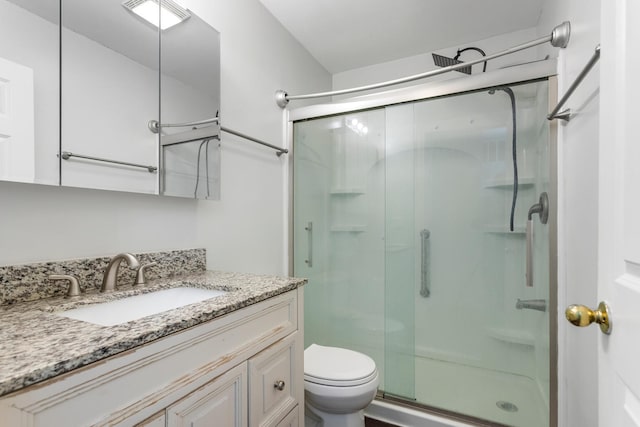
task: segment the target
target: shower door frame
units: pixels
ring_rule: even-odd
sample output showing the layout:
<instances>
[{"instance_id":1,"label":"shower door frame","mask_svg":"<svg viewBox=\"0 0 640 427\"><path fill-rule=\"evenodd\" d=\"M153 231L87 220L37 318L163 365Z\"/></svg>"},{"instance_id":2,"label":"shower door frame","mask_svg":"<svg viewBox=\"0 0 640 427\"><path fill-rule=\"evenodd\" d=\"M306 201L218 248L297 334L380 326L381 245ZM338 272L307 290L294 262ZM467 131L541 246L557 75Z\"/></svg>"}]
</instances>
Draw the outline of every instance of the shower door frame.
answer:
<instances>
[{"instance_id":1,"label":"shower door frame","mask_svg":"<svg viewBox=\"0 0 640 427\"><path fill-rule=\"evenodd\" d=\"M520 84L543 79L548 80L548 110L552 109L557 102L557 64L555 59L546 60L448 80L433 82L342 100L329 104L318 104L284 111L283 117L285 128L285 145L290 150L285 174L288 185L288 203L286 237L288 243L287 272L293 276L294 236L293 224L294 192L293 160L295 149L293 142L294 122L310 119L315 119L400 104L462 94L496 86ZM549 325L550 388L549 393L549 427L558 427L558 314L557 310L558 276L557 250L558 176L557 120L551 120L549 124L550 167L549 188L549 297L548 305ZM454 420L477 423L483 421L463 414L448 411L422 404L386 397L379 392L377 398L394 404L406 406Z\"/></svg>"}]
</instances>

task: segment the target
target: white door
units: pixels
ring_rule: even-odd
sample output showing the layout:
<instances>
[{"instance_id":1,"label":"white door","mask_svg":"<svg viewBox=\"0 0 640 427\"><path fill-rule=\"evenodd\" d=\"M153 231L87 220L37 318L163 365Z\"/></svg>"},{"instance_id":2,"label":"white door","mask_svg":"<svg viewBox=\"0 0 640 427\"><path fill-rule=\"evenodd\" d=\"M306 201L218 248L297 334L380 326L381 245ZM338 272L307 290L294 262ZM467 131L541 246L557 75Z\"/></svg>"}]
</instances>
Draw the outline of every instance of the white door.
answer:
<instances>
[{"instance_id":1,"label":"white door","mask_svg":"<svg viewBox=\"0 0 640 427\"><path fill-rule=\"evenodd\" d=\"M600 334L598 345L598 361L599 367L597 387L599 399L599 427L640 426L640 48L640 3L636 0L611 0L602 2L600 92L601 100L600 163L599 167L598 296L610 306L612 326L610 335Z\"/></svg>"},{"instance_id":2,"label":"white door","mask_svg":"<svg viewBox=\"0 0 640 427\"><path fill-rule=\"evenodd\" d=\"M0 180L6 180L26 182L34 182L35 159L34 116L33 70L28 67L0 58Z\"/></svg>"}]
</instances>

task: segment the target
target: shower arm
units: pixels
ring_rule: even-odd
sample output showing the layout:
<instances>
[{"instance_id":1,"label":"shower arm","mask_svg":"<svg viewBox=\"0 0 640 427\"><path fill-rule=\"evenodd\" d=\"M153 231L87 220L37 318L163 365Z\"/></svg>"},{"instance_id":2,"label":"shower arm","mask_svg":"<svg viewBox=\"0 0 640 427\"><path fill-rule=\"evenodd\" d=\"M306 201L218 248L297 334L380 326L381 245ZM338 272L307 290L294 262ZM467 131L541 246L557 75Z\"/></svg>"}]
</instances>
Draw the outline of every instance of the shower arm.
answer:
<instances>
[{"instance_id":1,"label":"shower arm","mask_svg":"<svg viewBox=\"0 0 640 427\"><path fill-rule=\"evenodd\" d=\"M456 54L454 58L452 59L457 60L459 60L460 55L466 51L473 50L478 52L484 57L486 57L486 53L482 49L475 47L471 46L473 47L468 47L460 49L458 49ZM487 60L484 60L483 68L483 72L486 72L487 62Z\"/></svg>"},{"instance_id":2,"label":"shower arm","mask_svg":"<svg viewBox=\"0 0 640 427\"><path fill-rule=\"evenodd\" d=\"M302 95L289 95L285 90L277 90L275 96L277 105L284 109L291 100L311 99L330 96L341 95L381 88L422 79L446 73L487 61L510 54L546 43L550 42L552 46L564 48L568 45L571 29L569 21L566 21L555 27L550 35L522 44L507 49L476 60L453 65L446 67L414 75L385 82L352 88L326 92L322 92Z\"/></svg>"}]
</instances>

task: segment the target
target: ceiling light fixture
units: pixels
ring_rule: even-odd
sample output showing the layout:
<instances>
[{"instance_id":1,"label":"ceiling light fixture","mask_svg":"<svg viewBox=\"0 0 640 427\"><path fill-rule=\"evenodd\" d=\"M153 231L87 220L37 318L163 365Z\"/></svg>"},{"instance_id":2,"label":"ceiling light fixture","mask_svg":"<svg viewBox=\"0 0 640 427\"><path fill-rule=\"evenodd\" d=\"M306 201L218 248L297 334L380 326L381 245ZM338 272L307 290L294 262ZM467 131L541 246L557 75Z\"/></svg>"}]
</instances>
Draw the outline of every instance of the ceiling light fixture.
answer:
<instances>
[{"instance_id":1,"label":"ceiling light fixture","mask_svg":"<svg viewBox=\"0 0 640 427\"><path fill-rule=\"evenodd\" d=\"M191 16L188 11L173 0L127 0L121 4L128 10L156 27L160 27L161 30L165 30L184 21Z\"/></svg>"}]
</instances>

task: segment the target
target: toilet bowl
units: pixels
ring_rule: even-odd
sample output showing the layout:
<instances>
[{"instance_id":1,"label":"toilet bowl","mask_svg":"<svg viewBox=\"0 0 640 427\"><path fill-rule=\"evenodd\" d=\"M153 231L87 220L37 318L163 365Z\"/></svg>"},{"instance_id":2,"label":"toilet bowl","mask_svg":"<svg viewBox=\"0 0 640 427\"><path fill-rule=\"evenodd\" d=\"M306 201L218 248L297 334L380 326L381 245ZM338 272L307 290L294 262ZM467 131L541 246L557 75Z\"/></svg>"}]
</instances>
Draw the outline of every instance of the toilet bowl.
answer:
<instances>
[{"instance_id":1,"label":"toilet bowl","mask_svg":"<svg viewBox=\"0 0 640 427\"><path fill-rule=\"evenodd\" d=\"M364 427L364 409L375 397L379 381L379 377L374 361L366 355L347 349L322 346L313 343L304 352L305 422L305 427Z\"/></svg>"}]
</instances>

